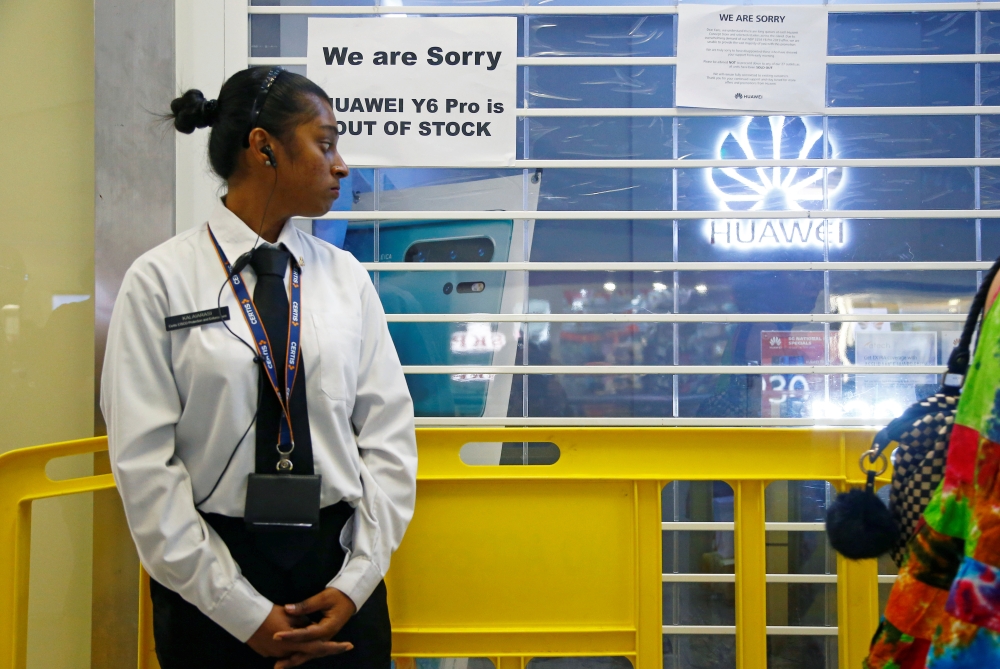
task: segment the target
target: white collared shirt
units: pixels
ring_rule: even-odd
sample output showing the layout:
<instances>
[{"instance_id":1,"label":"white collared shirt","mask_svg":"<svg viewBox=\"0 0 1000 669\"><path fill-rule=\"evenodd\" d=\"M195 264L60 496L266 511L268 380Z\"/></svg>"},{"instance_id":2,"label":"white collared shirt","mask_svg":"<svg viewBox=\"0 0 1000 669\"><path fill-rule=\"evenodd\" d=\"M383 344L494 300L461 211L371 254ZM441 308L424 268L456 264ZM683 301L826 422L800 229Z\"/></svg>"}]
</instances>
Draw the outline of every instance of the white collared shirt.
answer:
<instances>
[{"instance_id":1,"label":"white collared shirt","mask_svg":"<svg viewBox=\"0 0 1000 669\"><path fill-rule=\"evenodd\" d=\"M222 287L222 305L230 308L229 328L248 342L254 342L208 234L207 224L176 236L138 258L126 274L111 319L102 378L101 406L107 425L112 469L141 561L154 580L177 592L241 641L246 641L262 623L273 606L242 575L224 543L194 507L219 481L217 489L199 508L203 511L238 517L243 516L247 479L255 465L255 429L251 426L226 470L226 464L257 409L258 370L251 351L219 322L167 332L164 318L215 308ZM356 511L340 539L347 553L343 568L329 584L347 594L360 609L385 574L412 515L415 498L416 450L412 403L377 293L366 271L353 256L286 224L278 240L302 265L301 343L315 472L322 476L322 507L346 500ZM256 234L219 201L208 223L230 262L252 247ZM251 296L256 281L252 268L241 272Z\"/></svg>"}]
</instances>

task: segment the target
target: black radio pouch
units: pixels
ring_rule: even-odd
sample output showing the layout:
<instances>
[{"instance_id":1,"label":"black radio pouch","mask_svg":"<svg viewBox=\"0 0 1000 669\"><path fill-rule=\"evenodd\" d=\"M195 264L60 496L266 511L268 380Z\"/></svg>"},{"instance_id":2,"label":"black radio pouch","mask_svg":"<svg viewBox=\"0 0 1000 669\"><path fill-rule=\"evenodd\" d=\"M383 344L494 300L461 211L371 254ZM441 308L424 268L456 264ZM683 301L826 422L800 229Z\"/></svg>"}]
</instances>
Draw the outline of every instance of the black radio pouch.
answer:
<instances>
[{"instance_id":1,"label":"black radio pouch","mask_svg":"<svg viewBox=\"0 0 1000 669\"><path fill-rule=\"evenodd\" d=\"M251 473L248 479L244 518L248 531L255 532L280 531L301 531L306 532L318 529L320 513L321 475L263 474Z\"/></svg>"}]
</instances>

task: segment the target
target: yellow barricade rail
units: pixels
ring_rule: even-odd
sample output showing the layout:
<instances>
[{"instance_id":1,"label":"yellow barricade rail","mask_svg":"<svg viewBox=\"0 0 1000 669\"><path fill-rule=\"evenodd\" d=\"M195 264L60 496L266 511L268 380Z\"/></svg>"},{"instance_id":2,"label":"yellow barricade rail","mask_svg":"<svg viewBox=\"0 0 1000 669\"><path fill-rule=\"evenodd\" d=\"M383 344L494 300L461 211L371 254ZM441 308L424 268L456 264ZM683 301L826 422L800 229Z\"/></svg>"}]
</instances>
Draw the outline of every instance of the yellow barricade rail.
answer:
<instances>
[{"instance_id":1,"label":"yellow barricade rail","mask_svg":"<svg viewBox=\"0 0 1000 669\"><path fill-rule=\"evenodd\" d=\"M418 657L488 657L501 669L524 669L531 658L551 656L626 656L640 669L662 668L662 627L661 490L671 480L722 480L734 489L735 531L736 650L739 669L766 669L765 486L773 480L827 480L839 489L863 483L857 461L870 444L872 433L864 430L731 428L429 428L418 430L419 464L416 513L387 579L393 628L393 649L399 669L408 669ZM45 475L46 462L55 458L104 450L107 441L97 438L18 450L0 455L0 669L21 669L25 667L31 501L42 498L112 488L110 474L55 482ZM879 618L876 561L851 562L838 557L838 656L841 669L859 667ZM462 445L472 442L553 442L562 452L556 464L541 466L468 466L458 457ZM151 639L147 590L143 588L140 610L140 669L156 668Z\"/></svg>"}]
</instances>

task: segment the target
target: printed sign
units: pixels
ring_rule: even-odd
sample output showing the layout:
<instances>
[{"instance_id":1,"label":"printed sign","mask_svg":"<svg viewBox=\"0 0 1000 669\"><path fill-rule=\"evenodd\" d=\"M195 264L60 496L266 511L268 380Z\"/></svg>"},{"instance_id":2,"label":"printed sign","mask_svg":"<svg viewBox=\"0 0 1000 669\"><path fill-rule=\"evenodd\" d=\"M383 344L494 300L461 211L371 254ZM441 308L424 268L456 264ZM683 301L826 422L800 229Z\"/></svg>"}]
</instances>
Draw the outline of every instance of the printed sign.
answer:
<instances>
[{"instance_id":1,"label":"printed sign","mask_svg":"<svg viewBox=\"0 0 1000 669\"><path fill-rule=\"evenodd\" d=\"M514 165L516 145L517 18L510 17L461 18L408 18L404 20L382 19L310 18L308 24L307 75L331 96L341 137L339 147L348 165L416 167L456 165L456 156L463 166L498 167Z\"/></svg>"},{"instance_id":2,"label":"printed sign","mask_svg":"<svg viewBox=\"0 0 1000 669\"><path fill-rule=\"evenodd\" d=\"M867 331L855 331L855 357L857 366L921 366L937 364L938 345L937 332ZM859 374L856 378L857 397L875 408L875 415L898 415L906 406L936 390L938 377L934 375L913 374L907 375L866 375ZM879 411L879 406L883 403L892 404L892 410ZM922 392L923 387L930 387L930 393Z\"/></svg>"},{"instance_id":3,"label":"printed sign","mask_svg":"<svg viewBox=\"0 0 1000 669\"><path fill-rule=\"evenodd\" d=\"M841 391L840 376L831 375L828 381L823 374L797 374L791 369L789 374L774 374L764 375L761 399L761 416L775 418L802 418L815 416L814 405L826 403L828 383L831 402L839 400ZM824 344L824 333L820 331L761 331L761 365L824 365L827 355ZM831 331L830 364L839 364L837 341L838 333Z\"/></svg>"},{"instance_id":4,"label":"printed sign","mask_svg":"<svg viewBox=\"0 0 1000 669\"><path fill-rule=\"evenodd\" d=\"M875 366L924 366L937 364L937 332L858 331L856 335L856 364Z\"/></svg>"},{"instance_id":5,"label":"printed sign","mask_svg":"<svg viewBox=\"0 0 1000 669\"><path fill-rule=\"evenodd\" d=\"M679 22L677 50L676 103L678 107L692 107L779 112L824 112L825 92L827 37L827 9L822 6L738 6L694 5L682 3L678 6Z\"/></svg>"}]
</instances>

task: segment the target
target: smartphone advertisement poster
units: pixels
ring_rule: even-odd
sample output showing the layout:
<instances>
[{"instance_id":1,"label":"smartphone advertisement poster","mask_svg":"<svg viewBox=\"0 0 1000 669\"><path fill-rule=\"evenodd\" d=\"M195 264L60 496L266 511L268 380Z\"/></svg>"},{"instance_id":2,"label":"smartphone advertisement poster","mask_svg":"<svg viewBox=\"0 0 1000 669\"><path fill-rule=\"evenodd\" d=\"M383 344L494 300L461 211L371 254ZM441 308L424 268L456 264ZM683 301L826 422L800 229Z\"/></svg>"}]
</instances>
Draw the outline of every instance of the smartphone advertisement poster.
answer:
<instances>
[{"instance_id":1,"label":"smartphone advertisement poster","mask_svg":"<svg viewBox=\"0 0 1000 669\"><path fill-rule=\"evenodd\" d=\"M677 107L687 107L776 112L824 112L826 95L827 9L823 6L792 5L770 6L724 6L681 3L678 7L679 25L677 48L676 101Z\"/></svg>"},{"instance_id":2,"label":"smartphone advertisement poster","mask_svg":"<svg viewBox=\"0 0 1000 669\"><path fill-rule=\"evenodd\" d=\"M501 167L514 165L516 146L517 19L513 17L440 18L422 17L400 21L391 19L310 18L308 22L307 76L321 86L332 99L340 136L339 149L351 166L433 167L450 166Z\"/></svg>"}]
</instances>

